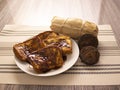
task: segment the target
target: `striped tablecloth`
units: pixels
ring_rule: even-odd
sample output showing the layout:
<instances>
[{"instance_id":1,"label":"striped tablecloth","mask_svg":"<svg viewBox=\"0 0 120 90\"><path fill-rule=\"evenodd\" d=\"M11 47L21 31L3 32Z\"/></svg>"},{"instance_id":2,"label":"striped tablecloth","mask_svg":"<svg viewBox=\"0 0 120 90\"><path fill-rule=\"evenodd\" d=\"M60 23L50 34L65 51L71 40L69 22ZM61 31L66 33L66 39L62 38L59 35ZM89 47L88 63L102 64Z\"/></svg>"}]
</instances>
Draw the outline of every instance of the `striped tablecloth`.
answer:
<instances>
[{"instance_id":1,"label":"striped tablecloth","mask_svg":"<svg viewBox=\"0 0 120 90\"><path fill-rule=\"evenodd\" d=\"M15 43L23 41L39 33L41 29L42 30L50 30L50 28L48 27L38 26L40 27L35 26L31 26L15 25L6 25L2 31L0 33L0 83L3 84L23 84L42 85L119 85L120 83L120 50L117 44L115 39L114 34L110 25L99 25L99 34L98 36L99 42L100 60L96 65L92 66L87 66L82 63L80 59L78 59L75 65L67 71L61 74L55 76L49 77L38 77L29 75L25 73L18 68L15 63L14 55L12 51L12 47Z\"/></svg>"}]
</instances>

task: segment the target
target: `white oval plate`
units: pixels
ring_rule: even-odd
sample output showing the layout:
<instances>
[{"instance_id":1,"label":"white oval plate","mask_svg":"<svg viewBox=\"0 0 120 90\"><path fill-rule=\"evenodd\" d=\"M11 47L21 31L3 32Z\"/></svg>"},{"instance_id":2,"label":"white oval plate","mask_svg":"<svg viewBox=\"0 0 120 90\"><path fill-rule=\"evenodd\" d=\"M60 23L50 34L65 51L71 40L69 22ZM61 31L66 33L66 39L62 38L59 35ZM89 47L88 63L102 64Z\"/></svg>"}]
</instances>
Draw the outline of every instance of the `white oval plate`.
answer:
<instances>
[{"instance_id":1,"label":"white oval plate","mask_svg":"<svg viewBox=\"0 0 120 90\"><path fill-rule=\"evenodd\" d=\"M23 71L28 74L36 76L51 76L59 74L67 70L73 66L78 59L79 55L79 49L77 44L73 39L72 42L72 54L67 55L67 59L64 63L62 67L57 69L51 70L49 72L43 73L41 74L40 72L40 74L35 72L30 64L26 62L23 62L19 60L15 57L15 61L18 67Z\"/></svg>"}]
</instances>

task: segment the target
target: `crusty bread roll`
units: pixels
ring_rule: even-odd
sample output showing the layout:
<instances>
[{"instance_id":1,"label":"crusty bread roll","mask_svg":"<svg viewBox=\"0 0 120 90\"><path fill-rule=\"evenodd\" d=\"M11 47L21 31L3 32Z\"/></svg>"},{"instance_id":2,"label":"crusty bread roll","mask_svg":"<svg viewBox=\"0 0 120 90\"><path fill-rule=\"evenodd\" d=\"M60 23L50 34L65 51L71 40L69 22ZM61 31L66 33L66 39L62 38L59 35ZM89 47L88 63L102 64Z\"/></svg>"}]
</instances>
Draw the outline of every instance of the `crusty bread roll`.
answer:
<instances>
[{"instance_id":1,"label":"crusty bread roll","mask_svg":"<svg viewBox=\"0 0 120 90\"><path fill-rule=\"evenodd\" d=\"M64 34L70 36L72 38L77 39L84 34L91 34L95 36L97 36L98 32L98 28L97 25L91 22L82 20L83 19L75 18L65 18L54 16L56 17L52 17L54 18L52 19L50 28L55 32Z\"/></svg>"}]
</instances>

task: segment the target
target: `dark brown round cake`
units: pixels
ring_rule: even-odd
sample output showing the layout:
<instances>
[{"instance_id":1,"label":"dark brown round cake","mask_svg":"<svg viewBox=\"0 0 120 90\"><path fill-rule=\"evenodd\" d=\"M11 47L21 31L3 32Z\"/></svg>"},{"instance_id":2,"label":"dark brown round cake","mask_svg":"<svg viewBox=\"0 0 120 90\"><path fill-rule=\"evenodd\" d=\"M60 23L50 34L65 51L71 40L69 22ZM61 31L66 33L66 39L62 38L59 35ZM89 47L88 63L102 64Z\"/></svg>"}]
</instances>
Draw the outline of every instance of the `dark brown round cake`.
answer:
<instances>
[{"instance_id":1,"label":"dark brown round cake","mask_svg":"<svg viewBox=\"0 0 120 90\"><path fill-rule=\"evenodd\" d=\"M97 37L96 37L91 34L84 34L84 35L80 37L78 41L78 44L80 51L83 47L88 46L93 46L97 48L98 44L98 40Z\"/></svg>"},{"instance_id":2,"label":"dark brown round cake","mask_svg":"<svg viewBox=\"0 0 120 90\"><path fill-rule=\"evenodd\" d=\"M85 46L87 47L83 47L80 52L80 55L81 61L87 65L91 65L96 64L99 60L100 53L99 53L98 49L92 46Z\"/></svg>"}]
</instances>

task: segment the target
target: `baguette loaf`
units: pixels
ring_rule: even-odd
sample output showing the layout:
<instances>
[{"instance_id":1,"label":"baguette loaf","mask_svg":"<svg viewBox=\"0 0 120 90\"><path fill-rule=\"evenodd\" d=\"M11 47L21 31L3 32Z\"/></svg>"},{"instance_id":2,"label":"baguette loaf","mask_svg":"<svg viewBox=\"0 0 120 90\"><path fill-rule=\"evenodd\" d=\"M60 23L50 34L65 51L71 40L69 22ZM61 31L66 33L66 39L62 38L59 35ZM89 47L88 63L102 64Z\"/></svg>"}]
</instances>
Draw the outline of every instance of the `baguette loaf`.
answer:
<instances>
[{"instance_id":1,"label":"baguette loaf","mask_svg":"<svg viewBox=\"0 0 120 90\"><path fill-rule=\"evenodd\" d=\"M98 28L97 25L91 22L87 21L83 21L82 19L76 18L63 18L55 16L53 19L52 19L50 28L55 32L65 34L63 35L67 35L74 39L77 39L84 34L91 34L95 36L97 36L98 32Z\"/></svg>"}]
</instances>

